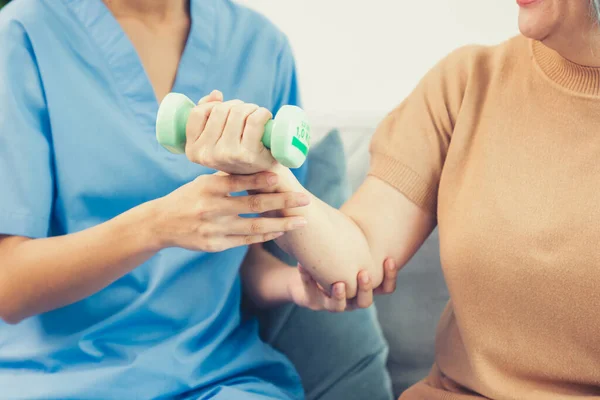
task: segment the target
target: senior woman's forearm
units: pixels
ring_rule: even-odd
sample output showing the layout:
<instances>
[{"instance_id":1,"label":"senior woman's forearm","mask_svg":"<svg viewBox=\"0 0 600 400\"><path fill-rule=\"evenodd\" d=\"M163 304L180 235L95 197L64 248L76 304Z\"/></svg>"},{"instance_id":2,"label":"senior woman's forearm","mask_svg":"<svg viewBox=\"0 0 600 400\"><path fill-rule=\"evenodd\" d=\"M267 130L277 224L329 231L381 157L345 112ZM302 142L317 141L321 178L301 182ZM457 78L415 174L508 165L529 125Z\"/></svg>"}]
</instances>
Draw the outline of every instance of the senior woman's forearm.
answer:
<instances>
[{"instance_id":1,"label":"senior woman's forearm","mask_svg":"<svg viewBox=\"0 0 600 400\"><path fill-rule=\"evenodd\" d=\"M347 295L350 299L357 294L357 282L356 277L361 270L365 270L370 274L374 287L379 286L383 279L382 262L377 262L372 255L367 238L359 225L347 215L323 202L304 189L287 169L277 167L276 172L283 177L284 185L282 191L303 192L312 197L310 205L302 208L284 210L284 214L304 217L308 224L302 229L292 232L288 232L277 240L278 245L287 252L296 258L299 262L322 286L327 287L337 282L345 282Z\"/></svg>"}]
</instances>

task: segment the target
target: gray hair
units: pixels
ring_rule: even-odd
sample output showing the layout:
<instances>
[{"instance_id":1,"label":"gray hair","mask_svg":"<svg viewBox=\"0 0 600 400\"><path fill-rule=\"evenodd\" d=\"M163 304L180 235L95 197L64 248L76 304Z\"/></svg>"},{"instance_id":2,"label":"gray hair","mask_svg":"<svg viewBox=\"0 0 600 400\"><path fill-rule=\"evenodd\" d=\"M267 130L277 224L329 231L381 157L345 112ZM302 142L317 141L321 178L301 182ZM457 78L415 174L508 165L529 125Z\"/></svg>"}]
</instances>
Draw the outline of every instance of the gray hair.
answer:
<instances>
[{"instance_id":1,"label":"gray hair","mask_svg":"<svg viewBox=\"0 0 600 400\"><path fill-rule=\"evenodd\" d=\"M600 0L589 0L591 1L592 9L593 14L598 22L600 23Z\"/></svg>"}]
</instances>

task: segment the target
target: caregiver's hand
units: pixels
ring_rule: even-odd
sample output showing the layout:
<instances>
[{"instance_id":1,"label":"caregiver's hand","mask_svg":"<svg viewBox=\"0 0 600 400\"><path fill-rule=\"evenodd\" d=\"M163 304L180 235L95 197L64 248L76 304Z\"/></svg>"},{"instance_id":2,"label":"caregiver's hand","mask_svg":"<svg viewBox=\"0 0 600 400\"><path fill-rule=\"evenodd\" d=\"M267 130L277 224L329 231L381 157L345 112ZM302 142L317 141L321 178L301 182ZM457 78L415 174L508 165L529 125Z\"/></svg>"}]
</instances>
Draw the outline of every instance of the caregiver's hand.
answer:
<instances>
[{"instance_id":1,"label":"caregiver's hand","mask_svg":"<svg viewBox=\"0 0 600 400\"><path fill-rule=\"evenodd\" d=\"M186 155L190 161L221 171L231 174L249 174L269 170L276 162L269 150L265 148L261 141L265 125L272 117L271 112L264 108L237 100L223 102L223 94L214 90L211 94L200 100L198 104L191 112L188 120L186 132Z\"/></svg>"},{"instance_id":2,"label":"caregiver's hand","mask_svg":"<svg viewBox=\"0 0 600 400\"><path fill-rule=\"evenodd\" d=\"M306 206L311 201L307 195L299 193L269 193L244 196L230 196L230 194L252 190L264 190L277 185L279 178L275 173L265 172L251 175L232 175L218 174L201 176L164 197L153 202L155 221L153 227L158 239L157 248L176 247L211 252L217 252L235 247L268 241L280 236L285 232L303 227L306 221L302 217L260 218L250 218L240 217L241 214L258 214L276 210Z\"/></svg>"},{"instance_id":3,"label":"caregiver's hand","mask_svg":"<svg viewBox=\"0 0 600 400\"><path fill-rule=\"evenodd\" d=\"M279 194L271 193L261 195L233 197L228 194L277 185L278 177L271 173L261 173L254 175L240 176L212 175L202 176L164 197L137 206L105 222L79 232L61 236L37 239L15 236L0 236L0 319L10 323L17 323L30 316L66 306L96 293L143 263L163 248L177 246L194 250L217 251L246 244L266 241L303 225L304 218L241 218L239 214L258 213L282 208L299 207L308 203L307 197L294 193Z\"/></svg>"},{"instance_id":4,"label":"caregiver's hand","mask_svg":"<svg viewBox=\"0 0 600 400\"><path fill-rule=\"evenodd\" d=\"M345 283L339 282L334 284L331 289L331 294L319 285L304 268L298 265L298 279L295 279L288 283L288 292L293 302L298 305L316 311L320 311L341 312L367 308L373 304L373 295L391 294L395 291L398 269L393 259L389 258L384 261L384 279L381 285L374 290L368 271L362 270L357 277L358 295L352 299L347 299Z\"/></svg>"}]
</instances>

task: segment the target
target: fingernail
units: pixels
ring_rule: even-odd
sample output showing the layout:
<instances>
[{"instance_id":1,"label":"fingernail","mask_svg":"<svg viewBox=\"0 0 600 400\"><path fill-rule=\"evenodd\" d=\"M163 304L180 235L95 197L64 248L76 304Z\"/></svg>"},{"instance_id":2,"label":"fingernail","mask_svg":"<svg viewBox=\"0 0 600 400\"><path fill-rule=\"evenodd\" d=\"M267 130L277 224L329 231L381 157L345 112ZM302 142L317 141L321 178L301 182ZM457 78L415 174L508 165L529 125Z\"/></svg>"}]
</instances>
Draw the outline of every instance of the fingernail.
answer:
<instances>
[{"instance_id":1,"label":"fingernail","mask_svg":"<svg viewBox=\"0 0 600 400\"><path fill-rule=\"evenodd\" d=\"M278 176L274 174L268 176L267 181L270 186L277 184L278 180Z\"/></svg>"},{"instance_id":2,"label":"fingernail","mask_svg":"<svg viewBox=\"0 0 600 400\"><path fill-rule=\"evenodd\" d=\"M395 264L393 263L389 263L388 266L388 271L393 272L395 269Z\"/></svg>"},{"instance_id":3,"label":"fingernail","mask_svg":"<svg viewBox=\"0 0 600 400\"><path fill-rule=\"evenodd\" d=\"M292 228L296 229L297 228L301 228L306 226L307 225L307 221L303 218L297 218L292 221Z\"/></svg>"},{"instance_id":4,"label":"fingernail","mask_svg":"<svg viewBox=\"0 0 600 400\"><path fill-rule=\"evenodd\" d=\"M364 285L365 284L369 283L370 279L368 278L370 278L368 274L363 274L361 277L361 281Z\"/></svg>"},{"instance_id":5,"label":"fingernail","mask_svg":"<svg viewBox=\"0 0 600 400\"><path fill-rule=\"evenodd\" d=\"M334 289L335 293L340 295L343 294L343 289L342 285L339 284L334 287Z\"/></svg>"}]
</instances>

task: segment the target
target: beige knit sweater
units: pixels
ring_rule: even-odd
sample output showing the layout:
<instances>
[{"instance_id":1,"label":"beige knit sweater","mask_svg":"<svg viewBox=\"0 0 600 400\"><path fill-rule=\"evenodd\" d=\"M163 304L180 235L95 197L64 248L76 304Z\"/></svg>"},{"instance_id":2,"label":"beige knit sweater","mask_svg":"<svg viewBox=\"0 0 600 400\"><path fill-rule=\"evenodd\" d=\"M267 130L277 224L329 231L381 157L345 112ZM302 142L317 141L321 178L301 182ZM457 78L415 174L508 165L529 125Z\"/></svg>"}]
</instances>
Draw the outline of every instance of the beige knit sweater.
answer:
<instances>
[{"instance_id":1,"label":"beige knit sweater","mask_svg":"<svg viewBox=\"0 0 600 400\"><path fill-rule=\"evenodd\" d=\"M374 137L371 148L372 164L370 173L394 186L413 202L437 215L441 246L441 261L451 298L439 324L436 343L436 362L429 377L405 393L400 399L527 399L568 400L591 394L600 397L600 70L573 64L540 43L518 37L496 47L465 47L451 54L428 73L411 95L383 121Z\"/></svg>"}]
</instances>

